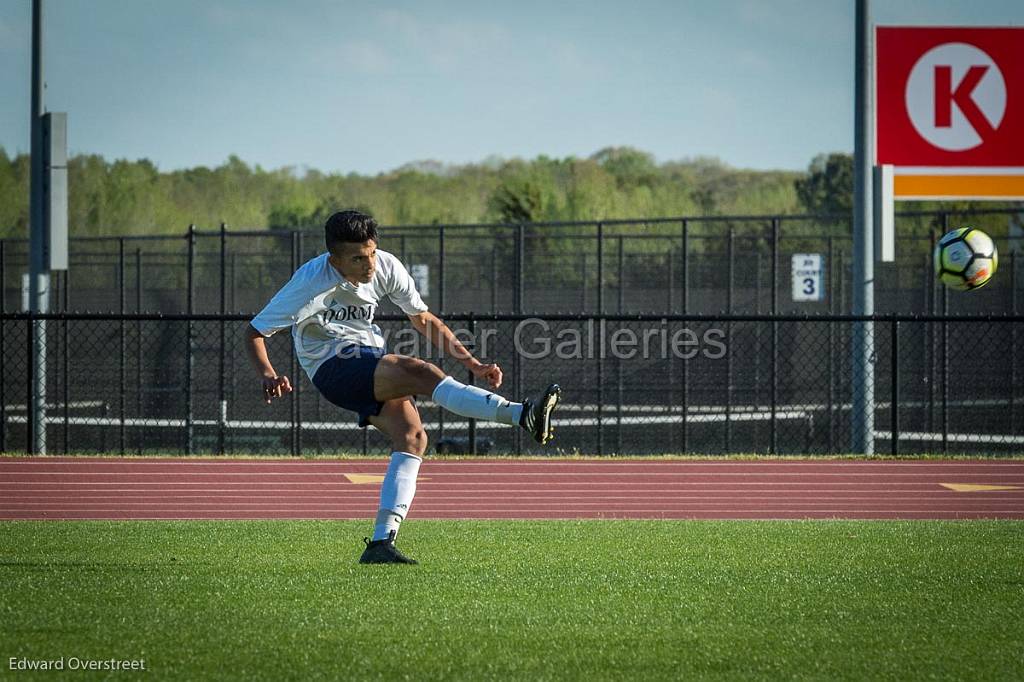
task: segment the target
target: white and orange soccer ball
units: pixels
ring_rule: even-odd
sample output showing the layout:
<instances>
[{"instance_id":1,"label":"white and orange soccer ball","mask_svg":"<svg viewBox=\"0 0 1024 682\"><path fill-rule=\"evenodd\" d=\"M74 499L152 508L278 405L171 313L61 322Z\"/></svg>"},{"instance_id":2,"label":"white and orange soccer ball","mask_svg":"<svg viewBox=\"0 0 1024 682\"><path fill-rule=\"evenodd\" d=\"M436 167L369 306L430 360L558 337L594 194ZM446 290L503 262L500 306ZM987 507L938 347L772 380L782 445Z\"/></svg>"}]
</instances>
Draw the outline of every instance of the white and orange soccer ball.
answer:
<instances>
[{"instance_id":1,"label":"white and orange soccer ball","mask_svg":"<svg viewBox=\"0 0 1024 682\"><path fill-rule=\"evenodd\" d=\"M935 246L933 257L936 275L942 283L951 288L963 291L979 288L988 282L995 273L998 263L997 249L989 236L977 228L963 227L951 231L944 235Z\"/></svg>"}]
</instances>

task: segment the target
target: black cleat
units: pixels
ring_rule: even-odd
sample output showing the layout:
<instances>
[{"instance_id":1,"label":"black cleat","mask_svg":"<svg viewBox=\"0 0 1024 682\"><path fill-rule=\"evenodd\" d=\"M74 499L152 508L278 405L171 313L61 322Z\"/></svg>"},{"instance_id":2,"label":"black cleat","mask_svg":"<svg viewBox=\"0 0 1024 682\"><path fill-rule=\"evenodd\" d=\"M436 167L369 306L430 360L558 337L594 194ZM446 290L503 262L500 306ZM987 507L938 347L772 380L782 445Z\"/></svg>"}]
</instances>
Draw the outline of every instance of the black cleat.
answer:
<instances>
[{"instance_id":1,"label":"black cleat","mask_svg":"<svg viewBox=\"0 0 1024 682\"><path fill-rule=\"evenodd\" d=\"M396 532L392 530L386 539L371 542L368 537L363 539L366 547L359 561L362 564L386 564L390 563L401 564L418 564L418 562L402 554L395 545Z\"/></svg>"},{"instance_id":2,"label":"black cleat","mask_svg":"<svg viewBox=\"0 0 1024 682\"><path fill-rule=\"evenodd\" d=\"M532 435L535 441L541 444L547 444L553 437L553 429L551 423L551 415L560 400L560 388L558 384L551 384L538 400L526 399L523 403L523 409L519 424Z\"/></svg>"}]
</instances>

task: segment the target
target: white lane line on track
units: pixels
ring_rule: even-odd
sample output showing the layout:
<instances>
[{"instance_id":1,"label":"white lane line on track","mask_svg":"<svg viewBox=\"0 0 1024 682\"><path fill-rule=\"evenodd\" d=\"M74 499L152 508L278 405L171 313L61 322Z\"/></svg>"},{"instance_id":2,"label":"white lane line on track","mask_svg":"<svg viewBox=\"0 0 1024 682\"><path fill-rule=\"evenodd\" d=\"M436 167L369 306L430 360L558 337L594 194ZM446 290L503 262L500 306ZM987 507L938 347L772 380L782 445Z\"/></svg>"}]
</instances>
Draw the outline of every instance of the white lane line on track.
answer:
<instances>
[{"instance_id":1,"label":"white lane line on track","mask_svg":"<svg viewBox=\"0 0 1024 682\"><path fill-rule=\"evenodd\" d=\"M419 495L450 497L457 494L474 493L482 496L544 494L548 496L561 498L583 493L593 496L607 497L606 493L641 493L645 495L674 495L696 491L721 494L746 496L756 493L771 493L777 495L790 495L852 493L885 495L914 494L933 494L939 497L954 495L950 490L932 483L913 487L867 487L859 486L835 487L810 487L798 488L766 485L763 489L720 487L697 485L634 488L624 487L600 488L574 487L491 488L482 493L474 486L438 488L425 486L419 489ZM183 488L95 487L57 488L46 487L36 488L13 487L0 489L0 497L11 495L46 494L65 497L82 493L136 493L177 495L187 493L202 493L208 495L234 494L311 496L320 495L360 495L375 496L379 494L377 486L369 485L361 489L350 486L335 488L317 488L313 489L252 487L211 488L203 487ZM954 494L958 496L973 495L995 495L1024 496L1024 487L1010 491L978 491Z\"/></svg>"},{"instance_id":2,"label":"white lane line on track","mask_svg":"<svg viewBox=\"0 0 1024 682\"><path fill-rule=\"evenodd\" d=\"M293 466L314 467L382 463L387 465L388 457L362 457L348 459L314 458L306 459L299 456L280 458L267 457L241 458L210 456L205 457L184 455L178 456L136 456L129 454L124 456L117 455L99 456L68 456L58 455L7 457L0 459L0 464L80 465L89 466L96 464L136 466L171 465L192 465L199 466L210 465L233 466ZM487 457L480 456L481 461Z\"/></svg>"},{"instance_id":3,"label":"white lane line on track","mask_svg":"<svg viewBox=\"0 0 1024 682\"><path fill-rule=\"evenodd\" d=\"M922 507L919 503L873 505L869 507L837 505L835 501L805 504L794 502L781 506L756 507L751 505L737 505L736 501L668 504L652 507L648 502L630 506L620 504L611 509L604 502L578 503L571 505L533 503L529 506L491 505L476 505L437 503L417 505L417 513L421 515L448 510L466 513L485 511L508 513L540 512L549 513L568 513L574 511L633 511L653 509L672 513L696 508L720 512L731 509L753 512L788 511L841 511L845 513L868 511L915 511L981 509L991 509L992 505L978 505L976 499L971 506L946 505ZM21 503L3 502L0 511L77 511L97 509L113 512L130 512L132 507L155 510L161 508L185 508L200 513L213 510L239 512L256 510L266 512L290 509L313 510L324 513L343 510L364 512L373 507L371 503L333 504L297 503L261 504L250 501L244 505L234 505L223 503L126 503L112 508L92 503L82 503L74 505L40 506L45 503ZM996 510L1024 514L1024 508L1001 506Z\"/></svg>"},{"instance_id":4,"label":"white lane line on track","mask_svg":"<svg viewBox=\"0 0 1024 682\"><path fill-rule=\"evenodd\" d=\"M340 495L283 495L279 493L254 492L243 494L233 491L227 494L211 494L201 491L190 491L186 494L154 492L149 495L138 495L138 491L128 491L134 495L114 494L109 491L93 491L96 495L72 495L57 493L39 495L35 492L0 497L0 501L18 498L30 498L38 500L121 500L165 498L180 500L207 499L220 500L262 498L300 498L304 500L378 499L378 493L360 493L356 492ZM544 491L535 491L528 495L521 495L515 492L498 495L485 495L468 491L464 494L436 496L423 494L416 500L558 500L568 502L574 500L637 500L636 496L624 495L546 495ZM795 494L789 492L765 495L743 495L743 500L776 500L782 497L790 498L832 500L865 500L881 498L899 499L888 491L808 491ZM736 494L727 492L693 496L666 491L667 499L680 500L708 499L725 500L736 499ZM980 498L1020 498L1024 502L1024 495L1014 491L986 491L973 497ZM953 497L937 491L912 496L916 499L930 499L943 500ZM957 498L963 498L965 494L957 494Z\"/></svg>"},{"instance_id":5,"label":"white lane line on track","mask_svg":"<svg viewBox=\"0 0 1024 682\"><path fill-rule=\"evenodd\" d=\"M78 482L74 481L40 481L36 482L24 482L16 485L16 489L25 489L19 486L34 485L48 485L71 486L95 485L99 486L108 485L158 486L199 485L196 481L182 482L145 482L119 481L115 482L95 481ZM313 487L320 489L348 489L358 486L350 483L326 483L321 481L297 482L247 481L238 482L222 481L213 484L225 486L251 486L280 485L284 483L290 485L302 485L304 490ZM0 483L8 483L1 480Z\"/></svg>"},{"instance_id":6,"label":"white lane line on track","mask_svg":"<svg viewBox=\"0 0 1024 682\"><path fill-rule=\"evenodd\" d=\"M606 515L580 515L539 518L535 516L510 516L506 514L490 514L437 516L432 520L499 521L659 521L898 521L924 520L928 521L1021 520L1021 515L986 511L982 512L965 511L961 512L927 513L906 512L884 513L874 512L852 516L840 516L797 514L771 516L744 512L693 512L672 516L650 514ZM98 512L72 516L48 515L14 517L6 520L17 521L276 521L358 521L363 517L346 514L338 514L330 516L310 516L302 512L284 513L273 516L261 516L210 514L203 516L134 516L128 518L114 514Z\"/></svg>"},{"instance_id":7,"label":"white lane line on track","mask_svg":"<svg viewBox=\"0 0 1024 682\"><path fill-rule=\"evenodd\" d=\"M1021 509L987 509L965 508L935 509L900 509L880 508L876 509L850 508L808 509L793 507L761 509L729 508L708 508L700 506L694 506L675 509L652 508L615 510L604 510L605 515L613 516L618 513L639 514L651 514L650 518L663 518L667 514L705 513L728 514L752 514L759 518L765 518L761 514L978 514L1024 514ZM552 518L571 518L572 509L525 508L512 510L504 508L475 507L468 509L458 509L451 512L460 515L456 518L472 518L472 514L560 514L536 519L545 520ZM87 513L125 513L122 509L100 507L81 509L10 509L0 506L0 513L50 513L59 514L64 512ZM294 507L284 507L277 509L269 509L262 507L247 508L231 508L212 510L197 510L197 513L207 514L221 512L234 514L303 512L308 513L310 509ZM348 507L333 507L316 510L322 513L349 512L363 514L365 510ZM590 514L594 510L578 510ZM183 516L187 519L199 518L194 516ZM425 521L431 517L420 517ZM444 512L439 509L430 511ZM313 519L322 517L309 516ZM141 517L126 517L132 519Z\"/></svg>"},{"instance_id":8,"label":"white lane line on track","mask_svg":"<svg viewBox=\"0 0 1024 682\"><path fill-rule=\"evenodd\" d=\"M642 467L881 467L943 467L954 466L1023 467L1024 460L1000 459L896 460L881 460L829 459L824 455L820 459L780 460L718 460L714 458L690 460L649 460L622 458L594 459L488 459L484 457L459 460L436 460L428 456L423 466L460 468L471 467L595 467L599 468ZM121 467L184 466L205 467L212 466L250 468L271 467L292 467L311 468L365 466L387 466L388 458L349 460L284 460L180 459L147 459L121 458L105 459L48 457L24 459L0 458L0 468L10 465L21 466L117 466Z\"/></svg>"},{"instance_id":9,"label":"white lane line on track","mask_svg":"<svg viewBox=\"0 0 1024 682\"><path fill-rule=\"evenodd\" d=\"M740 486L763 485L779 486L816 485L813 477L790 480L766 480L762 477L753 477L761 480L746 481L732 477L697 478L693 477L674 478L662 477L650 477L638 480L619 481L609 477L599 480L582 480L570 477L559 478L511 480L507 477L497 476L490 480L447 480L442 476L431 476L429 480L419 481L418 485L437 487L453 487L549 485L575 485L636 487L658 485L682 486L689 485L731 485ZM361 486L339 477L329 481L321 477L315 480L220 480L196 479L179 481L149 480L64 480L51 478L36 480L5 480L0 476L0 486L55 485L61 486L82 485L169 486L191 485L196 486L284 486L357 488ZM887 476L863 477L857 480L845 481L841 478L824 478L819 485L936 485L949 481L949 477L929 477L927 481L918 476L894 475ZM1024 482L1024 476L1003 475L1002 479ZM974 476L963 475L951 477L964 482Z\"/></svg>"},{"instance_id":10,"label":"white lane line on track","mask_svg":"<svg viewBox=\"0 0 1024 682\"><path fill-rule=\"evenodd\" d=\"M876 482L854 483L829 482L820 487L805 483L758 483L731 482L727 483L679 483L668 485L661 483L618 485L610 483L595 483L534 487L523 487L501 483L462 485L446 484L418 485L419 494L449 494L486 488L486 494L546 492L561 494L567 491L591 491L596 494L604 490L626 493L631 492L647 494L663 492L680 492L698 489L725 493L748 494L762 488L766 491L777 490L794 493L809 492L878 492L882 493L925 492L954 493L934 482L882 484ZM243 483L217 483L222 486L231 485L236 487L220 487L169 488L169 486L195 486L194 483L170 483L153 487L136 487L156 485L147 483L132 484L124 482L114 483L92 482L79 484L63 483L37 484L45 486L115 486L137 486L120 488L101 487L83 488L49 487L31 488L19 486L0 488L0 493L19 493L48 492L56 494L72 494L80 492L235 492L307 494L311 493L366 494L377 494L377 486L340 485L335 487L321 486L306 488L269 488ZM972 491L957 494L990 494L995 493L1024 494L1024 487L1016 490Z\"/></svg>"},{"instance_id":11,"label":"white lane line on track","mask_svg":"<svg viewBox=\"0 0 1024 682\"><path fill-rule=\"evenodd\" d=\"M656 469L668 467L676 468L737 467L837 467L898 468L1001 467L1024 468L1024 461L1006 461L993 459L922 461L886 461L828 460L768 461L746 460L716 461L651 461L616 459L607 461L593 460L554 461L550 460L515 460L495 459L438 461L427 458L423 468L454 468L483 467L489 469L497 467L517 468L528 467L566 467L575 469L583 467L612 468L639 467ZM94 460L77 458L63 459L46 459L0 460L0 470L8 465L23 466L66 466L90 468L100 465L143 467L163 465L173 467L204 466L217 466L247 468L278 466L308 468L365 466L387 468L386 458L374 460L286 461L224 460L188 460L100 459Z\"/></svg>"},{"instance_id":12,"label":"white lane line on track","mask_svg":"<svg viewBox=\"0 0 1024 682\"><path fill-rule=\"evenodd\" d=\"M624 516L571 516L543 519L532 516L515 516L487 514L472 516L438 516L433 520L500 521L633 521L865 521L911 521L915 520L938 521L1005 520L1021 520L1022 516L972 511L930 515L909 513L886 514L872 513L853 516L811 516L800 514L767 516L738 512L731 514L717 512L711 513L694 512L677 516L656 516L648 514L632 514ZM7 520L16 521L45 521L49 522L66 521L357 521L361 517L344 514L329 516L309 516L301 512L265 517L211 514L206 516L134 516L130 518L98 512L73 516L20 516Z\"/></svg>"},{"instance_id":13,"label":"white lane line on track","mask_svg":"<svg viewBox=\"0 0 1024 682\"><path fill-rule=\"evenodd\" d=\"M428 470L423 470L420 474L434 476L445 476L453 478L480 477L514 478L519 477L541 477L558 480L571 480L582 477L610 476L615 478L628 477L691 477L698 475L721 477L798 477L887 478L899 476L913 476L944 477L952 475L982 477L1024 476L1024 469L1010 473L969 471L960 473L946 471L936 472L895 473L883 471L858 473L854 472L704 472L629 472L575 472L563 474L553 474L549 472L469 473ZM151 478L166 476L182 478L187 477L223 477L254 476L251 472L53 472L24 472L8 471L0 473L0 481L6 476L54 476L75 477L92 476L99 477L132 476ZM272 472L265 475L282 477L297 476L323 476L306 472ZM355 472L339 472L339 476L348 473Z\"/></svg>"},{"instance_id":14,"label":"white lane line on track","mask_svg":"<svg viewBox=\"0 0 1024 682\"><path fill-rule=\"evenodd\" d=\"M99 500L126 502L132 500L209 500L300 499L304 501L322 500L326 501L373 500L379 499L377 494L322 495L236 494L167 494L160 493L149 495L116 495L106 494L84 495L19 495L0 498L4 502L37 502ZM567 503L575 501L632 501L640 503L635 496L621 495L569 495L539 494L527 495L509 494L500 496L469 493L460 495L426 496L417 499L417 503L430 503L434 500L457 501L477 500L510 502L513 507L518 500L548 500L559 503ZM926 499L947 500L953 498L940 492L909 497L889 495L887 491L872 493L842 491L838 494L821 494L819 490L806 493L793 494L789 492L769 495L743 495L742 500L759 500L798 499L802 501L823 500L875 500ZM665 501L696 500L736 500L737 494L673 494ZM1007 495L990 495L986 494L964 499L978 500L991 498L1007 501ZM1024 495L1010 496L1011 500L1015 497L1024 502ZM991 491L995 493L1004 493L1010 491Z\"/></svg>"}]
</instances>

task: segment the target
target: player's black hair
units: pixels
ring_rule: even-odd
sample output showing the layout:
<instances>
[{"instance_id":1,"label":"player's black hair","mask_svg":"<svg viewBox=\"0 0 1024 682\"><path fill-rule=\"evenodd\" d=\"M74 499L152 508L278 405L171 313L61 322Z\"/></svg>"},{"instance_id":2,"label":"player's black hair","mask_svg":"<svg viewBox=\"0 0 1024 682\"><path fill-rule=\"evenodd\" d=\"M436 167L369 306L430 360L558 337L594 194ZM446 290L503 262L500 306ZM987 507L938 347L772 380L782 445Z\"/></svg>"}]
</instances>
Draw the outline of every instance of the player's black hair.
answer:
<instances>
[{"instance_id":1,"label":"player's black hair","mask_svg":"<svg viewBox=\"0 0 1024 682\"><path fill-rule=\"evenodd\" d=\"M378 241L377 222L372 216L355 210L345 210L332 214L325 223L325 239L327 250L333 253L335 246L342 242L355 243L362 243L368 240Z\"/></svg>"}]
</instances>

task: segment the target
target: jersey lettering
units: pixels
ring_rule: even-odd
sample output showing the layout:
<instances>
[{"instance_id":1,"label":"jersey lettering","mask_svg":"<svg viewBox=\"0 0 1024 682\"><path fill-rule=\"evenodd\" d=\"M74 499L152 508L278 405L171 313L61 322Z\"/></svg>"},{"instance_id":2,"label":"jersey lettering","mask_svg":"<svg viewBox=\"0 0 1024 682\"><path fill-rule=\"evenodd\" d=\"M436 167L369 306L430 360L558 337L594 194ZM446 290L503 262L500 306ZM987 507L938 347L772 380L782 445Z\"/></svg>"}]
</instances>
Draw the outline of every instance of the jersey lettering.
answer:
<instances>
[{"instance_id":1,"label":"jersey lettering","mask_svg":"<svg viewBox=\"0 0 1024 682\"><path fill-rule=\"evenodd\" d=\"M360 306L332 306L323 312L322 317L324 326L335 322L341 322L357 320L372 320L376 306L373 303Z\"/></svg>"}]
</instances>

